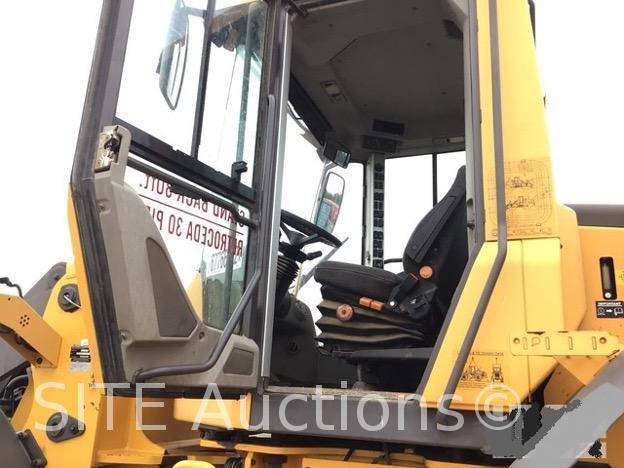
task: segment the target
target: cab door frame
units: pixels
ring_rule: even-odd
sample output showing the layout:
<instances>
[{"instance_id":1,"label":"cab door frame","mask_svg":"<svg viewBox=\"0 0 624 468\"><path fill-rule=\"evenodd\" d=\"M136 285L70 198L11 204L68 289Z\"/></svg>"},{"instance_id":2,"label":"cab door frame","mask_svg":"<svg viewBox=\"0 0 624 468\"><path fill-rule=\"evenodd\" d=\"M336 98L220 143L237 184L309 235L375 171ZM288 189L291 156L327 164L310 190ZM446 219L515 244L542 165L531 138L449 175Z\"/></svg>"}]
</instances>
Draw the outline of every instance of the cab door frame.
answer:
<instances>
[{"instance_id":1,"label":"cab door frame","mask_svg":"<svg viewBox=\"0 0 624 468\"><path fill-rule=\"evenodd\" d=\"M360 425L358 419L358 407L367 399L356 391L335 391L339 398L328 397L323 403L325 419L321 421L318 417L318 401L313 397L315 388L298 388L292 392L298 395L295 400L284 388L274 389L258 388L264 398L253 398L251 408L251 425L273 434L292 434L293 427L306 427L296 434L307 437L328 437L356 440L368 440L371 432ZM463 427L449 432L436 428L451 413L445 402L436 410L431 411L414 401L406 405L404 400L389 397L383 400L388 405L389 415L382 430L375 431L375 440L379 442L433 445L449 448L484 449L496 430L482 425L474 411L457 411L464 423ZM470 105L466 105L466 139L468 187L472 200L468 207L469 221L473 221L473 251L447 316L446 327L453 315L455 306L473 266L476 255L484 242L485 212L483 208L481 146L481 114L479 92L479 67L477 37L477 0L467 0L467 40L465 48L466 72L466 96L470 98ZM431 359L415 396L422 395L421 390L429 379L438 348L444 339L446 328L442 328ZM365 169L365 179L367 199L365 209L373 207L370 187L375 178L371 176L374 166L369 163ZM301 6L317 7L317 3L312 0L301 2ZM379 420L381 413L371 411L371 419ZM461 357L454 367L463 369ZM467 339L465 345L470 349L472 337ZM262 359L269 360L271 355L264 354ZM397 418L405 422L406 426L402 427ZM268 376L263 365L263 378ZM491 3L498 0L484 0ZM328 4L337 0L327 0ZM484 297L489 294L485 290Z\"/></svg>"}]
</instances>

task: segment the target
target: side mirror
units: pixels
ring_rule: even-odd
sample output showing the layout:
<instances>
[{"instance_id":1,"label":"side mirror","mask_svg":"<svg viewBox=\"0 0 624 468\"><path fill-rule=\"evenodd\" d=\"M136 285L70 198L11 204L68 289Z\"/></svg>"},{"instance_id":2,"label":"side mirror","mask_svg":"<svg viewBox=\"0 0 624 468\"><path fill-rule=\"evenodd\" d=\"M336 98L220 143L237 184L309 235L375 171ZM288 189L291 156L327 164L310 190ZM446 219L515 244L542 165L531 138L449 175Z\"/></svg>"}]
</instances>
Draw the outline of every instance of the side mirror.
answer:
<instances>
[{"instance_id":1,"label":"side mirror","mask_svg":"<svg viewBox=\"0 0 624 468\"><path fill-rule=\"evenodd\" d=\"M159 86L162 94L169 107L174 111L177 107L182 87L186 63L188 48L189 21L186 7L183 0L177 0L174 8L171 14L169 26L164 46L160 55L158 66L156 71L159 76Z\"/></svg>"},{"instance_id":2,"label":"side mirror","mask_svg":"<svg viewBox=\"0 0 624 468\"><path fill-rule=\"evenodd\" d=\"M350 162L351 154L348 148L334 141L327 140L324 146L322 151L323 157L327 160L332 162L338 166L344 168L346 168Z\"/></svg>"},{"instance_id":3,"label":"side mirror","mask_svg":"<svg viewBox=\"0 0 624 468\"><path fill-rule=\"evenodd\" d=\"M319 197L316 215L314 221L316 225L328 232L332 233L336 224L340 210L344 193L345 183L344 178L334 172L328 172L325 178L321 189L319 193Z\"/></svg>"}]
</instances>

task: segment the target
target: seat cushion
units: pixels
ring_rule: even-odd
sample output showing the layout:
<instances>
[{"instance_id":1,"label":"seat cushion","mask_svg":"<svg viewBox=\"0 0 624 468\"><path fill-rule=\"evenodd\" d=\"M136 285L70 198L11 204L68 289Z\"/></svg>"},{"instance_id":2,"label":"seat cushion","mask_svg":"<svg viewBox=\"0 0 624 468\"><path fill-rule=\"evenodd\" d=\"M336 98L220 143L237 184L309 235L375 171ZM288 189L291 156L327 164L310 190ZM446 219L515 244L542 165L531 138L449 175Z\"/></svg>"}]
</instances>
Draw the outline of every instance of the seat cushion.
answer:
<instances>
[{"instance_id":1,"label":"seat cushion","mask_svg":"<svg viewBox=\"0 0 624 468\"><path fill-rule=\"evenodd\" d=\"M314 275L316 281L325 286L326 285L358 295L370 298L384 302L388 299L393 289L401 280L399 276L391 272L382 269L340 262L328 261L320 264L316 267Z\"/></svg>"}]
</instances>

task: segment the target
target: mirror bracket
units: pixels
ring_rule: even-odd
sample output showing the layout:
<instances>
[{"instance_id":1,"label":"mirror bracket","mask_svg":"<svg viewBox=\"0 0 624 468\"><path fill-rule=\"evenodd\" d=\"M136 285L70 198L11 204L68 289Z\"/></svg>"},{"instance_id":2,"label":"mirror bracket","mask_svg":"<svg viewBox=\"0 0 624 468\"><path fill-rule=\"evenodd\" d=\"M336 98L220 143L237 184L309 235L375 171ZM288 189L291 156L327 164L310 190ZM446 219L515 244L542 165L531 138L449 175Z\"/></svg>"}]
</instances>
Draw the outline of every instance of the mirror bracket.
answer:
<instances>
[{"instance_id":1,"label":"mirror bracket","mask_svg":"<svg viewBox=\"0 0 624 468\"><path fill-rule=\"evenodd\" d=\"M338 166L343 168L347 168L350 162L351 154L349 149L336 141L326 139L325 143L322 150L322 155L324 159L333 163Z\"/></svg>"}]
</instances>

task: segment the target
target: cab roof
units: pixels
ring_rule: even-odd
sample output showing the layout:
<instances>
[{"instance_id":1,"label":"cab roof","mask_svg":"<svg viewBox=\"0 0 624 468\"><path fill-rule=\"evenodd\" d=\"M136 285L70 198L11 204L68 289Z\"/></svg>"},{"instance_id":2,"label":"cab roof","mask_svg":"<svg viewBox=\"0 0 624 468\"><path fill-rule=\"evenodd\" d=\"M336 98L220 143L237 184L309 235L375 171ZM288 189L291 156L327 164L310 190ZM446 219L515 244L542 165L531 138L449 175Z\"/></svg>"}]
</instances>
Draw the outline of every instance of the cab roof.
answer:
<instances>
[{"instance_id":1,"label":"cab roof","mask_svg":"<svg viewBox=\"0 0 624 468\"><path fill-rule=\"evenodd\" d=\"M397 155L460 150L464 148L464 95L463 34L446 2L437 0L347 0L339 2L316 2L321 5L309 9L306 16L298 16L294 22L291 89L290 98L292 105L321 143L331 138L351 149L353 160L365 160L374 151Z\"/></svg>"}]
</instances>

